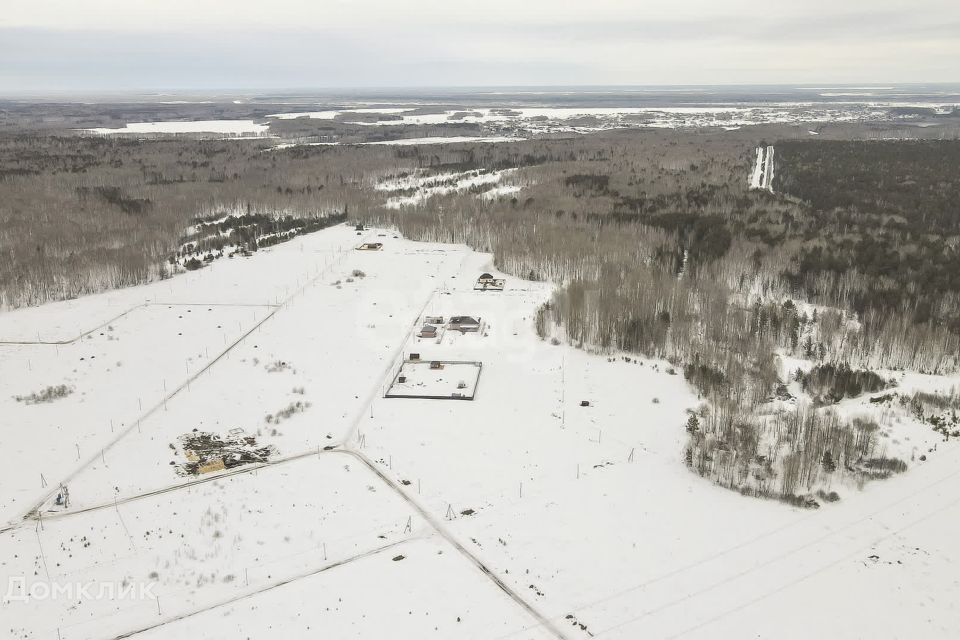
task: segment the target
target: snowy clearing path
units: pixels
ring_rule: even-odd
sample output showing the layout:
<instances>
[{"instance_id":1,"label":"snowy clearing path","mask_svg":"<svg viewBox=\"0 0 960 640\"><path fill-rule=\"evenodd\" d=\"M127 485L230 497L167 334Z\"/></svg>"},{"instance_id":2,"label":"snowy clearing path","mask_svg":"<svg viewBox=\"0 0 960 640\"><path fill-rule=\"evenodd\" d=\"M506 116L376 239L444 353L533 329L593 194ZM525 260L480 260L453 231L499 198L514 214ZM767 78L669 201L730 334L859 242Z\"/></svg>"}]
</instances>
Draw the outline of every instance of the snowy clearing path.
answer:
<instances>
[{"instance_id":1,"label":"snowy clearing path","mask_svg":"<svg viewBox=\"0 0 960 640\"><path fill-rule=\"evenodd\" d=\"M761 146L757 147L755 164L749 182L749 188L755 190L765 190L774 193L772 184L774 173L774 147L771 145L765 147Z\"/></svg>"},{"instance_id":2,"label":"snowy clearing path","mask_svg":"<svg viewBox=\"0 0 960 640\"><path fill-rule=\"evenodd\" d=\"M750 189L757 189L761 188L761 182L763 170L763 148L759 146L756 150L756 158L754 167L750 181Z\"/></svg>"}]
</instances>

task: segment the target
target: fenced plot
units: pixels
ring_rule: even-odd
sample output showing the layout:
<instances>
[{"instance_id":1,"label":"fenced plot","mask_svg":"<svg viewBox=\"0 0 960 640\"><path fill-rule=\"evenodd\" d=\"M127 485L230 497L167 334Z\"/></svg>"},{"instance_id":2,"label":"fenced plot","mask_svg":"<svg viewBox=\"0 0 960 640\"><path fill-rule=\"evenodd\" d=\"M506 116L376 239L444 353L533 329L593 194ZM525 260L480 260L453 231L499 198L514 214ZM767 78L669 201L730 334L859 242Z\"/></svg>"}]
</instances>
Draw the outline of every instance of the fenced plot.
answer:
<instances>
[{"instance_id":1,"label":"fenced plot","mask_svg":"<svg viewBox=\"0 0 960 640\"><path fill-rule=\"evenodd\" d=\"M388 398L451 399L458 400L474 400L483 364L478 361L460 361L411 359L403 362L391 382L384 396Z\"/></svg>"}]
</instances>

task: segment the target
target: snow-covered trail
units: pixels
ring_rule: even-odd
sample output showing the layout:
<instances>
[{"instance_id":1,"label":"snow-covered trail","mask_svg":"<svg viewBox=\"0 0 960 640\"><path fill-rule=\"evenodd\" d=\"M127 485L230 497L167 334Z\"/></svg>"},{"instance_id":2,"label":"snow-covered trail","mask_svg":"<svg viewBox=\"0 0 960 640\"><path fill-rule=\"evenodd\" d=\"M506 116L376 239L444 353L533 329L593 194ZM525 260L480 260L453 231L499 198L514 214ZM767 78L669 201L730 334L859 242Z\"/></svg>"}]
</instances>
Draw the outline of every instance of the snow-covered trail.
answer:
<instances>
[{"instance_id":1,"label":"snow-covered trail","mask_svg":"<svg viewBox=\"0 0 960 640\"><path fill-rule=\"evenodd\" d=\"M766 190L773 193L774 161L774 147L770 145L765 147L759 145L756 150L756 158L753 171L750 178L749 185L749 189L762 190Z\"/></svg>"},{"instance_id":2,"label":"snow-covered trail","mask_svg":"<svg viewBox=\"0 0 960 640\"><path fill-rule=\"evenodd\" d=\"M756 159L753 172L750 181L750 189L757 189L761 188L761 182L763 170L763 160L764 154L763 147L757 147L756 152Z\"/></svg>"},{"instance_id":3,"label":"snow-covered trail","mask_svg":"<svg viewBox=\"0 0 960 640\"><path fill-rule=\"evenodd\" d=\"M214 482L234 476L254 473L267 468L292 462L306 458L338 452L336 448L331 447L322 449L306 451L262 462L237 467L218 474L209 475L185 482L170 485L142 493L119 498L111 502L100 503L60 512L48 512L46 516L39 510L20 521L0 528L0 534L21 528L35 526L32 522L48 522L66 519L106 509L115 509L120 506L175 492L189 490L205 483Z\"/></svg>"},{"instance_id":4,"label":"snow-covered trail","mask_svg":"<svg viewBox=\"0 0 960 640\"><path fill-rule=\"evenodd\" d=\"M772 187L774 172L774 148L772 145L767 147L764 166L764 179L763 188L773 193L773 185Z\"/></svg>"}]
</instances>

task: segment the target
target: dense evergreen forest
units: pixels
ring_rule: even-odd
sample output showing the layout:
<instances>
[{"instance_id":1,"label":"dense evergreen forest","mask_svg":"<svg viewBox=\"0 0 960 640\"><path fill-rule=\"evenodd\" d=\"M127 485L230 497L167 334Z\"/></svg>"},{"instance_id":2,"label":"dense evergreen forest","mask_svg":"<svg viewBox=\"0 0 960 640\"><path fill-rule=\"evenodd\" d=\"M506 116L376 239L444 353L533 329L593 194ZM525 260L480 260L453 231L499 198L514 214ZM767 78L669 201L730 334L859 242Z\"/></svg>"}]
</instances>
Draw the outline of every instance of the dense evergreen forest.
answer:
<instances>
[{"instance_id":1,"label":"dense evergreen forest","mask_svg":"<svg viewBox=\"0 0 960 640\"><path fill-rule=\"evenodd\" d=\"M777 147L781 163L777 175L777 188L806 201L812 225L802 231L803 246L787 274L790 281L807 296L831 304L847 305L860 314L868 316L895 313L909 318L914 324L948 328L953 334L960 333L960 248L960 144L956 141L880 141L874 142L820 141L812 142L784 142Z\"/></svg>"}]
</instances>

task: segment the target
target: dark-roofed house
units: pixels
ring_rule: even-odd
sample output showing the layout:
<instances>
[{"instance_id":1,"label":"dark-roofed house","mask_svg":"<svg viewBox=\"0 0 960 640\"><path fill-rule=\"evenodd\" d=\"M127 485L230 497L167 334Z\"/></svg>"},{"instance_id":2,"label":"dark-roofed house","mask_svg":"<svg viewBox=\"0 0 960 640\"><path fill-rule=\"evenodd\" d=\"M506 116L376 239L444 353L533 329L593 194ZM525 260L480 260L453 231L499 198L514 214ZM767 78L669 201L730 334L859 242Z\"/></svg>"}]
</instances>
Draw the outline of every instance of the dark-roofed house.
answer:
<instances>
[{"instance_id":1,"label":"dark-roofed house","mask_svg":"<svg viewBox=\"0 0 960 640\"><path fill-rule=\"evenodd\" d=\"M502 279L494 278L492 274L488 273L483 273L478 279L474 288L476 290L480 290L487 291L485 290L503 291L506 280Z\"/></svg>"},{"instance_id":2,"label":"dark-roofed house","mask_svg":"<svg viewBox=\"0 0 960 640\"><path fill-rule=\"evenodd\" d=\"M437 338L437 327L433 325L429 324L425 324L421 329L419 335L422 338Z\"/></svg>"},{"instance_id":3,"label":"dark-roofed house","mask_svg":"<svg viewBox=\"0 0 960 640\"><path fill-rule=\"evenodd\" d=\"M447 326L449 330L464 332L476 332L480 330L480 320L469 316L451 316Z\"/></svg>"}]
</instances>

